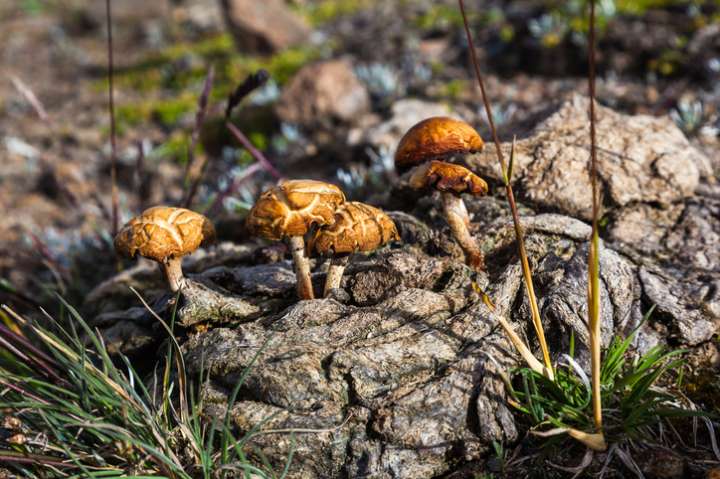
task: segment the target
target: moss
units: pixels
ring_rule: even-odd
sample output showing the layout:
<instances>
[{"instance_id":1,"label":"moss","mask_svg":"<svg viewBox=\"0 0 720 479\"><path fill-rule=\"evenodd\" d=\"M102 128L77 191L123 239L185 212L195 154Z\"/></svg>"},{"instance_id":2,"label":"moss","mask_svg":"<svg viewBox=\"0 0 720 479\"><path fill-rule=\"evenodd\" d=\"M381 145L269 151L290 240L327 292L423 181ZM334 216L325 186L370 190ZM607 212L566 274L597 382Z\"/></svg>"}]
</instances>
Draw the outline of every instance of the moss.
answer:
<instances>
[{"instance_id":1,"label":"moss","mask_svg":"<svg viewBox=\"0 0 720 479\"><path fill-rule=\"evenodd\" d=\"M136 126L145 122L154 121L165 127L173 127L184 115L195 111L201 84L206 76L208 63L215 66L216 74L211 97L211 101L220 101L226 98L239 82L248 74L261 68L267 69L274 80L281 84L286 83L303 65L320 57L319 49L311 47L299 47L285 50L270 57L253 56L236 53L231 39L225 34L194 44L180 44L153 54L136 64L118 71L116 78L117 89L129 89L143 94L143 99L118 106L117 113L120 135L130 126ZM174 68L174 63L191 54L200 59L185 68ZM101 91L107 90L107 80L103 79L95 85ZM162 96L168 92L179 92L171 98Z\"/></svg>"},{"instance_id":2,"label":"moss","mask_svg":"<svg viewBox=\"0 0 720 479\"><path fill-rule=\"evenodd\" d=\"M640 15L651 9L661 8L670 6L675 3L678 3L677 0L615 0L615 4L618 12L623 14L634 15Z\"/></svg>"},{"instance_id":3,"label":"moss","mask_svg":"<svg viewBox=\"0 0 720 479\"><path fill-rule=\"evenodd\" d=\"M463 91L465 91L467 87L467 81L460 79L454 79L449 81L444 84L442 89L441 96L446 99L451 100L456 100L459 98Z\"/></svg>"},{"instance_id":4,"label":"moss","mask_svg":"<svg viewBox=\"0 0 720 479\"><path fill-rule=\"evenodd\" d=\"M327 23L340 17L350 15L362 10L372 7L377 0L321 0L299 9L300 13L305 16L309 23L313 26L318 26Z\"/></svg>"},{"instance_id":5,"label":"moss","mask_svg":"<svg viewBox=\"0 0 720 479\"><path fill-rule=\"evenodd\" d=\"M415 26L423 30L428 30L440 28L460 28L464 25L461 13L458 7L454 5L447 5L437 4L431 6L429 10L423 14L417 17L414 21ZM474 12L468 10L468 19L473 22L477 16Z\"/></svg>"}]
</instances>

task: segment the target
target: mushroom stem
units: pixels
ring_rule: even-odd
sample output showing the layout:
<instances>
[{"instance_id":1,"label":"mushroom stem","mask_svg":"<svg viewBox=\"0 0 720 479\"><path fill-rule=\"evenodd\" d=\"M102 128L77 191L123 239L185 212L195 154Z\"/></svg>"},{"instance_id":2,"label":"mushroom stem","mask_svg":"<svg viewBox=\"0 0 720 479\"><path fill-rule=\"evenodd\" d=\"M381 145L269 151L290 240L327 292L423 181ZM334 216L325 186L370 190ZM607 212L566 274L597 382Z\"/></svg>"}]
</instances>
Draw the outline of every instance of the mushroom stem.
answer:
<instances>
[{"instance_id":1,"label":"mushroom stem","mask_svg":"<svg viewBox=\"0 0 720 479\"><path fill-rule=\"evenodd\" d=\"M332 289L339 288L341 285L341 281L346 267L349 261L349 255L342 255L341 257L332 257L327 274L324 290L324 297L327 297Z\"/></svg>"},{"instance_id":2,"label":"mushroom stem","mask_svg":"<svg viewBox=\"0 0 720 479\"><path fill-rule=\"evenodd\" d=\"M460 245L466 255L468 264L474 269L481 270L485 269L484 257L476 242L469 232L469 215L463 200L460 197L448 192L442 192L442 202L446 219L456 240Z\"/></svg>"},{"instance_id":3,"label":"mushroom stem","mask_svg":"<svg viewBox=\"0 0 720 479\"><path fill-rule=\"evenodd\" d=\"M288 238L288 244L292 255L295 268L298 296L302 299L314 299L314 295L310 272L309 260L305 253L305 246L303 236L293 236Z\"/></svg>"},{"instance_id":4,"label":"mushroom stem","mask_svg":"<svg viewBox=\"0 0 720 479\"><path fill-rule=\"evenodd\" d=\"M162 263L170 288L172 292L177 292L186 285L186 280L183 275L181 265L182 261L182 257L173 257L169 258L166 258Z\"/></svg>"}]
</instances>

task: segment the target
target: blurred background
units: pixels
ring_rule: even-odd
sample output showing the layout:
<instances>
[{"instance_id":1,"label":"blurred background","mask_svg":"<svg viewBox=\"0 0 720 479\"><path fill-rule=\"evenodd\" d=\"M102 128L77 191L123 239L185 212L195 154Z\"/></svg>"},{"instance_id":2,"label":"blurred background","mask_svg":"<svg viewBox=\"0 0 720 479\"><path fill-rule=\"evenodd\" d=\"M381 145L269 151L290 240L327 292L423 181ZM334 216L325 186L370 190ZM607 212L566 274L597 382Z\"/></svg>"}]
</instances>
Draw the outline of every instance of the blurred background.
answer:
<instances>
[{"instance_id":1,"label":"blurred background","mask_svg":"<svg viewBox=\"0 0 720 479\"><path fill-rule=\"evenodd\" d=\"M153 204L181 205L188 189L187 171L207 162L192 208L213 218L223 239L244 240L243 216L261 189L281 176L325 179L341 185L352 199L368 200L386 194L394 176L392 156L399 137L416 122L431 115L453 114L475 125L484 137L489 136L480 97L472 77L462 21L456 2L421 0L112 0L113 16L119 205L121 223ZM98 0L0 0L0 301L31 304L58 290L72 301L118 270L111 247L110 150L105 2ZM717 163L720 156L720 3L716 0L599 0L599 101L623 112L671 116L693 143ZM521 135L550 107L575 92L586 92L586 1L466 1L501 138ZM258 164L227 129L224 118L228 95L251 73L264 68L271 79L235 109L231 121L264 153L273 167ZM199 99L212 67L207 114L200 128L195 127ZM193 131L199 140L191 147Z\"/></svg>"}]
</instances>

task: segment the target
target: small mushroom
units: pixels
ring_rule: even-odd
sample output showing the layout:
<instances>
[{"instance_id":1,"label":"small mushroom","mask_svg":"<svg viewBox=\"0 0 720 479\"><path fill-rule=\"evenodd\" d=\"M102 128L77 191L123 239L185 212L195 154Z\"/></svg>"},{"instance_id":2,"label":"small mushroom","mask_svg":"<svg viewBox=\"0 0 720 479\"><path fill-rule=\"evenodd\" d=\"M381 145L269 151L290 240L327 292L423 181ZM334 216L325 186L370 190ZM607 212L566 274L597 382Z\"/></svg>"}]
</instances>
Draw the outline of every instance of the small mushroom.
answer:
<instances>
[{"instance_id":1,"label":"small mushroom","mask_svg":"<svg viewBox=\"0 0 720 479\"><path fill-rule=\"evenodd\" d=\"M334 222L336 208L346 200L343 192L336 185L314 180L287 180L262 193L248 215L247 226L251 234L270 240L286 240L292 254L296 272L298 296L303 299L313 299L314 295L310 275L309 261L305 251L304 237L313 225L321 226Z\"/></svg>"},{"instance_id":2,"label":"small mushroom","mask_svg":"<svg viewBox=\"0 0 720 479\"><path fill-rule=\"evenodd\" d=\"M467 193L478 196L487 194L488 186L485 181L465 167L444 161L458 155L470 154L481 150L484 144L478 133L465 122L445 117L433 117L422 121L411 128L401 139L395 155L395 165L399 172L410 170L406 174L409 185L414 189L433 188L441 193L444 213L453 234L465 253L470 266L480 270L484 269L484 256L469 231L469 215L460 194Z\"/></svg>"},{"instance_id":3,"label":"small mushroom","mask_svg":"<svg viewBox=\"0 0 720 479\"><path fill-rule=\"evenodd\" d=\"M181 267L182 257L195 251L201 246L211 243L215 238L215 230L209 219L202 215L187 209L163 206L158 206L147 209L140 215L130 220L118 233L114 240L114 245L117 252L132 259L136 254L156 261L162 265L168 280L171 289L174 293L184 287L186 283Z\"/></svg>"},{"instance_id":4,"label":"small mushroom","mask_svg":"<svg viewBox=\"0 0 720 479\"><path fill-rule=\"evenodd\" d=\"M327 275L323 296L327 296L332 289L340 287L342 277L350 255L357 252L371 252L392 241L400 239L396 226L390 217L379 209L360 202L348 202L340 205L335 213L335 222L319 229L312 240L310 249L321 255L331 255L332 259Z\"/></svg>"}]
</instances>

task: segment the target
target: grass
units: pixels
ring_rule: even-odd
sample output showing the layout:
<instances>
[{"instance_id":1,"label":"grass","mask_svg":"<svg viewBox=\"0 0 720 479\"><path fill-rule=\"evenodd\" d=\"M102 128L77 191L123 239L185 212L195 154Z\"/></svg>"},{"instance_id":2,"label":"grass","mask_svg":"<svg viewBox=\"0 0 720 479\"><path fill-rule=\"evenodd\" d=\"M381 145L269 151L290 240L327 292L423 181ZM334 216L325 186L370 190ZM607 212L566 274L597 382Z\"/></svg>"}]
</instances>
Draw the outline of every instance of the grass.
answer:
<instances>
[{"instance_id":1,"label":"grass","mask_svg":"<svg viewBox=\"0 0 720 479\"><path fill-rule=\"evenodd\" d=\"M242 437L235 437L231 424L230 411L249 369L245 371L230 397L225 417L208 424L202 420L203 403L198 388L207 378L201 373L195 384L185 374L184 363L170 326L158 319L168 332L169 338L160 380L156 376L149 386L144 383L126 357L111 359L101 337L87 325L74 308L62 300L65 319L62 323L48 317L51 327L47 328L23 319L5 305L1 311L5 320L12 319L16 327L0 326L0 385L0 405L7 417L13 418L13 440L0 445L0 463L26 478L130 478L161 477L171 479L222 478L244 476L262 478L285 477L293 454L282 471L276 474L268 465L256 466L246 451L255 429Z\"/></svg>"},{"instance_id":2,"label":"grass","mask_svg":"<svg viewBox=\"0 0 720 479\"><path fill-rule=\"evenodd\" d=\"M667 350L661 346L656 346L642 355L631 355L628 351L637 330L623 339L615 338L605 351L599 379L601 393L604 441L615 444L627 441L646 441L659 436L657 429L663 420L703 414L687 409L687 402L680 400L679 388L680 374L671 374L680 370L684 362L682 358L683 350ZM551 381L529 368L520 368L515 371L513 382L508 384L511 397L510 403L529 420L535 433L545 437L553 437L573 431L587 431L596 428L596 418L593 400L593 388L589 379L574 357L572 348L556 370L556 381ZM539 431L547 427L554 428L549 431Z\"/></svg>"}]
</instances>

